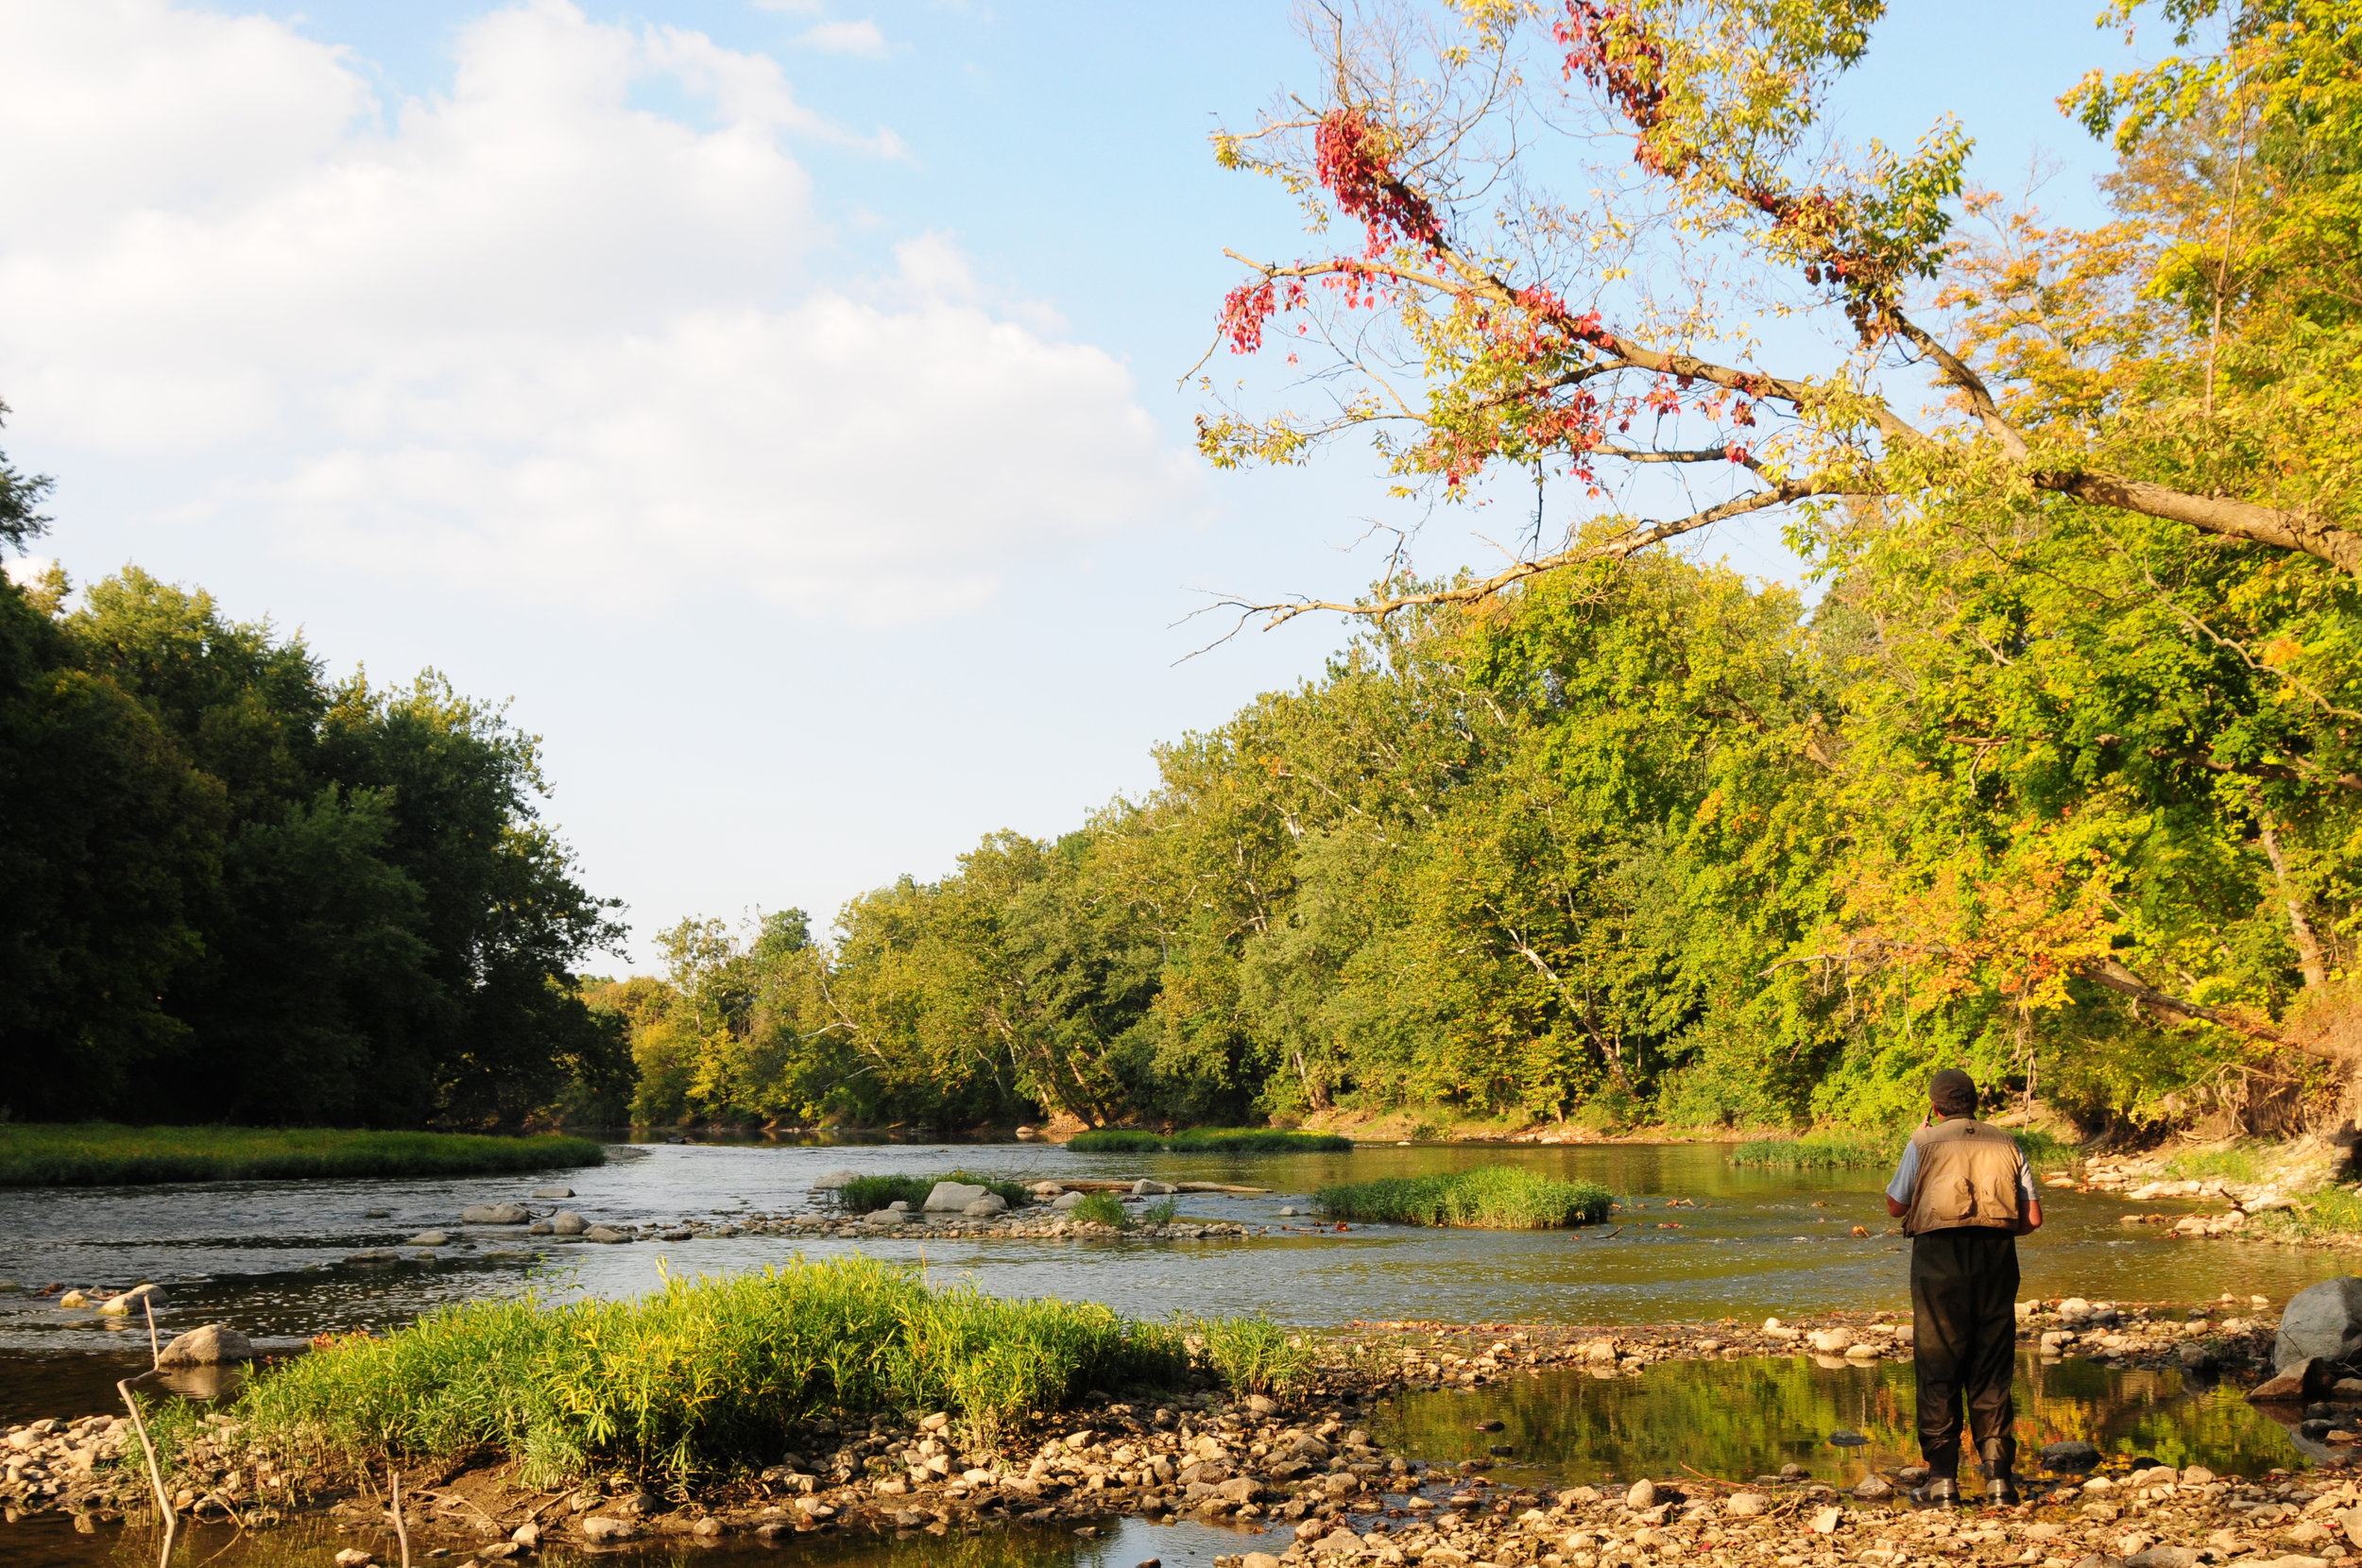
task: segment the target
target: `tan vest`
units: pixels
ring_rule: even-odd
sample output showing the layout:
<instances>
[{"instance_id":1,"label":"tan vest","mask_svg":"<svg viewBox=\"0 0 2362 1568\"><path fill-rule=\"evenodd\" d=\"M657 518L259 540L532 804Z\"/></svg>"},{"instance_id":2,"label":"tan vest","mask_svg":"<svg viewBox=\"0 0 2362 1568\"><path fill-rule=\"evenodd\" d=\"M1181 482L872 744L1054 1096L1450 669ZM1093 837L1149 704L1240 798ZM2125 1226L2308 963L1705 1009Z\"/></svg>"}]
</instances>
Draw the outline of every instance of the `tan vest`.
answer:
<instances>
[{"instance_id":1,"label":"tan vest","mask_svg":"<svg viewBox=\"0 0 2362 1568\"><path fill-rule=\"evenodd\" d=\"M1938 1230L1964 1227L2013 1228L2020 1219L2019 1150L2010 1134L1966 1116L1955 1116L1917 1132L1910 1142L1920 1150L1920 1163L1903 1226L1907 1234L1916 1236Z\"/></svg>"}]
</instances>

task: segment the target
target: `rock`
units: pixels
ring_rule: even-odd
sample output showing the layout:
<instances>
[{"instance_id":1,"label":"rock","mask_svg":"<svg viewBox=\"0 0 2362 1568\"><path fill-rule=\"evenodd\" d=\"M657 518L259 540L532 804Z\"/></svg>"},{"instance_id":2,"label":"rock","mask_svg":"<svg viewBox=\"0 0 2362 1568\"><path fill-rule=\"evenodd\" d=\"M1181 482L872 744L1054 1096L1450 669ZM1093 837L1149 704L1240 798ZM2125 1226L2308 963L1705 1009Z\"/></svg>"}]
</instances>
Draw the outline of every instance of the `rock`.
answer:
<instances>
[{"instance_id":1,"label":"rock","mask_svg":"<svg viewBox=\"0 0 2362 1568\"><path fill-rule=\"evenodd\" d=\"M1827 1355L1839 1355L1849 1349L1854 1342L1854 1337L1850 1329L1841 1326L1828 1330L1814 1332L1808 1336L1808 1343L1814 1351Z\"/></svg>"},{"instance_id":2,"label":"rock","mask_svg":"<svg viewBox=\"0 0 2362 1568\"><path fill-rule=\"evenodd\" d=\"M951 1182L937 1182L930 1192L923 1205L924 1211L932 1213L938 1212L958 1213L963 1211L970 1204L988 1194L984 1186Z\"/></svg>"},{"instance_id":3,"label":"rock","mask_svg":"<svg viewBox=\"0 0 2362 1568\"><path fill-rule=\"evenodd\" d=\"M1216 1494L1224 1501L1237 1506L1256 1501L1261 1493L1260 1484L1252 1477L1241 1475L1220 1482L1216 1487Z\"/></svg>"},{"instance_id":4,"label":"rock","mask_svg":"<svg viewBox=\"0 0 2362 1568\"><path fill-rule=\"evenodd\" d=\"M561 1185L540 1187L534 1189L530 1196L538 1200L558 1200L571 1199L576 1195L571 1186Z\"/></svg>"},{"instance_id":5,"label":"rock","mask_svg":"<svg viewBox=\"0 0 2362 1568\"><path fill-rule=\"evenodd\" d=\"M1723 1508L1725 1512L1734 1517L1745 1518L1758 1516L1765 1512L1768 1507L1768 1500L1763 1494L1750 1491L1735 1492L1724 1501Z\"/></svg>"},{"instance_id":6,"label":"rock","mask_svg":"<svg viewBox=\"0 0 2362 1568\"><path fill-rule=\"evenodd\" d=\"M1591 1364L1613 1364L1618 1357L1618 1348L1614 1338L1604 1337L1587 1341L1576 1347L1578 1355Z\"/></svg>"},{"instance_id":7,"label":"rock","mask_svg":"<svg viewBox=\"0 0 2362 1568\"><path fill-rule=\"evenodd\" d=\"M1865 1444L1870 1440L1860 1433L1845 1428L1837 1428L1829 1434L1828 1440L1832 1445L1843 1447L1860 1446Z\"/></svg>"},{"instance_id":8,"label":"rock","mask_svg":"<svg viewBox=\"0 0 2362 1568\"><path fill-rule=\"evenodd\" d=\"M973 1219L988 1219L1005 1212L1008 1207L1006 1201L997 1194L986 1192L984 1196L967 1204L961 1211L964 1217Z\"/></svg>"},{"instance_id":9,"label":"rock","mask_svg":"<svg viewBox=\"0 0 2362 1568\"><path fill-rule=\"evenodd\" d=\"M1266 1552L1249 1552L1239 1558L1239 1568L1281 1568L1280 1560L1277 1557Z\"/></svg>"},{"instance_id":10,"label":"rock","mask_svg":"<svg viewBox=\"0 0 2362 1568\"><path fill-rule=\"evenodd\" d=\"M429 1230L419 1234L407 1239L402 1245L417 1247L441 1247L449 1244L450 1238L446 1233L436 1230Z\"/></svg>"},{"instance_id":11,"label":"rock","mask_svg":"<svg viewBox=\"0 0 2362 1568\"><path fill-rule=\"evenodd\" d=\"M899 1206L875 1211L862 1217L861 1224L870 1227L892 1228L900 1226L910 1221L913 1217Z\"/></svg>"},{"instance_id":12,"label":"rock","mask_svg":"<svg viewBox=\"0 0 2362 1568\"><path fill-rule=\"evenodd\" d=\"M2217 1474L2202 1466L2190 1466L2182 1469L2180 1475L2181 1485L2193 1486L2212 1484L2218 1479Z\"/></svg>"},{"instance_id":13,"label":"rock","mask_svg":"<svg viewBox=\"0 0 2362 1568\"><path fill-rule=\"evenodd\" d=\"M602 1542L628 1539L634 1532L635 1527L629 1521L602 1515L586 1515L579 1520L578 1528L587 1539L594 1542Z\"/></svg>"},{"instance_id":14,"label":"rock","mask_svg":"<svg viewBox=\"0 0 2362 1568\"><path fill-rule=\"evenodd\" d=\"M1877 1359L1880 1353L1876 1347L1865 1342L1857 1341L1847 1348L1845 1355L1849 1361L1864 1361Z\"/></svg>"},{"instance_id":15,"label":"rock","mask_svg":"<svg viewBox=\"0 0 2362 1568\"><path fill-rule=\"evenodd\" d=\"M1284 1205L1277 1211L1281 1217L1298 1217L1302 1211L1292 1205Z\"/></svg>"},{"instance_id":16,"label":"rock","mask_svg":"<svg viewBox=\"0 0 2362 1568\"><path fill-rule=\"evenodd\" d=\"M374 1560L371 1553L365 1549L349 1547L337 1551L333 1559L337 1568L362 1568Z\"/></svg>"},{"instance_id":17,"label":"rock","mask_svg":"<svg viewBox=\"0 0 2362 1568\"><path fill-rule=\"evenodd\" d=\"M822 1191L840 1189L848 1183L858 1178L858 1173L850 1169L841 1168L825 1173L812 1182L810 1190Z\"/></svg>"},{"instance_id":18,"label":"rock","mask_svg":"<svg viewBox=\"0 0 2362 1568\"><path fill-rule=\"evenodd\" d=\"M589 1222L574 1210L560 1211L552 1217L549 1222L554 1234L565 1236L577 1236L585 1234L590 1228Z\"/></svg>"},{"instance_id":19,"label":"rock","mask_svg":"<svg viewBox=\"0 0 2362 1568\"><path fill-rule=\"evenodd\" d=\"M1634 1483L1627 1491L1624 1500L1626 1508L1636 1511L1648 1509L1655 1505L1658 1491L1652 1480L1644 1478Z\"/></svg>"},{"instance_id":20,"label":"rock","mask_svg":"<svg viewBox=\"0 0 2362 1568\"><path fill-rule=\"evenodd\" d=\"M1824 1536L1834 1535L1841 1525L1843 1517L1842 1509L1836 1506L1829 1506L1815 1512L1809 1523L1809 1528L1813 1533Z\"/></svg>"},{"instance_id":21,"label":"rock","mask_svg":"<svg viewBox=\"0 0 2362 1568\"><path fill-rule=\"evenodd\" d=\"M1313 1543L1312 1550L1317 1554L1359 1553L1362 1546L1361 1539L1349 1528L1341 1525Z\"/></svg>"},{"instance_id":22,"label":"rock","mask_svg":"<svg viewBox=\"0 0 2362 1568\"><path fill-rule=\"evenodd\" d=\"M1867 1476L1853 1489L1853 1494L1857 1498L1867 1501L1878 1501L1891 1497L1894 1491L1893 1486L1881 1475L1874 1474Z\"/></svg>"},{"instance_id":23,"label":"rock","mask_svg":"<svg viewBox=\"0 0 2362 1568\"><path fill-rule=\"evenodd\" d=\"M1276 1402L1261 1394L1252 1394L1245 1400L1246 1407L1251 1414L1258 1416L1268 1416L1274 1414L1278 1408Z\"/></svg>"},{"instance_id":24,"label":"rock","mask_svg":"<svg viewBox=\"0 0 2362 1568\"><path fill-rule=\"evenodd\" d=\"M2274 1369L2285 1372L2300 1361L2314 1359L2328 1363L2352 1362L2362 1351L2362 1277L2350 1276L2316 1284L2295 1294L2284 1310L2273 1348Z\"/></svg>"},{"instance_id":25,"label":"rock","mask_svg":"<svg viewBox=\"0 0 2362 1568\"><path fill-rule=\"evenodd\" d=\"M471 1205L463 1209L461 1219L463 1223L472 1225L522 1225L529 1222L530 1215L524 1206L511 1202Z\"/></svg>"},{"instance_id":26,"label":"rock","mask_svg":"<svg viewBox=\"0 0 2362 1568\"><path fill-rule=\"evenodd\" d=\"M2249 1392L2247 1398L2251 1403L2269 1403L2305 1400L2325 1392L2335 1384L2336 1374L2330 1364L2312 1357L2303 1357L2285 1365L2273 1376Z\"/></svg>"},{"instance_id":27,"label":"rock","mask_svg":"<svg viewBox=\"0 0 2362 1568\"><path fill-rule=\"evenodd\" d=\"M151 1284L142 1284L132 1289L110 1298L98 1305L97 1311L110 1315L128 1315L143 1311L143 1302L150 1306L163 1306L167 1299L161 1287Z\"/></svg>"},{"instance_id":28,"label":"rock","mask_svg":"<svg viewBox=\"0 0 2362 1568\"><path fill-rule=\"evenodd\" d=\"M1132 1191L1135 1196L1144 1197L1174 1195L1180 1190L1176 1185L1141 1177L1134 1184Z\"/></svg>"},{"instance_id":29,"label":"rock","mask_svg":"<svg viewBox=\"0 0 2362 1568\"><path fill-rule=\"evenodd\" d=\"M58 1305L60 1309L80 1308L90 1304L90 1298L85 1292L77 1289L66 1291L59 1300Z\"/></svg>"},{"instance_id":30,"label":"rock","mask_svg":"<svg viewBox=\"0 0 2362 1568\"><path fill-rule=\"evenodd\" d=\"M2095 1445L2083 1440L2066 1440L2045 1445L2039 1452L2040 1460L2048 1469L2063 1471L2083 1471L2092 1469L2099 1463L2101 1455Z\"/></svg>"},{"instance_id":31,"label":"rock","mask_svg":"<svg viewBox=\"0 0 2362 1568\"><path fill-rule=\"evenodd\" d=\"M176 1337L163 1350L156 1362L159 1367L210 1366L252 1359L253 1348L247 1336L225 1324L216 1323L204 1325Z\"/></svg>"},{"instance_id":32,"label":"rock","mask_svg":"<svg viewBox=\"0 0 2362 1568\"><path fill-rule=\"evenodd\" d=\"M529 1521L514 1529L509 1539L517 1544L531 1550L539 1544L542 1527L536 1522Z\"/></svg>"},{"instance_id":33,"label":"rock","mask_svg":"<svg viewBox=\"0 0 2362 1568\"><path fill-rule=\"evenodd\" d=\"M347 1264L363 1265L393 1263L400 1260L399 1253L390 1249L368 1249L347 1255L344 1260Z\"/></svg>"},{"instance_id":34,"label":"rock","mask_svg":"<svg viewBox=\"0 0 2362 1568\"><path fill-rule=\"evenodd\" d=\"M605 1244L628 1243L632 1238L629 1235L604 1225L592 1225L580 1234L586 1242Z\"/></svg>"},{"instance_id":35,"label":"rock","mask_svg":"<svg viewBox=\"0 0 2362 1568\"><path fill-rule=\"evenodd\" d=\"M1051 1206L1053 1210L1066 1211L1073 1209L1085 1200L1086 1194L1079 1191L1067 1191L1052 1202Z\"/></svg>"},{"instance_id":36,"label":"rock","mask_svg":"<svg viewBox=\"0 0 2362 1568\"><path fill-rule=\"evenodd\" d=\"M693 1526L692 1534L704 1539L718 1539L726 1533L727 1527L723 1521L715 1516L708 1515L698 1519Z\"/></svg>"}]
</instances>

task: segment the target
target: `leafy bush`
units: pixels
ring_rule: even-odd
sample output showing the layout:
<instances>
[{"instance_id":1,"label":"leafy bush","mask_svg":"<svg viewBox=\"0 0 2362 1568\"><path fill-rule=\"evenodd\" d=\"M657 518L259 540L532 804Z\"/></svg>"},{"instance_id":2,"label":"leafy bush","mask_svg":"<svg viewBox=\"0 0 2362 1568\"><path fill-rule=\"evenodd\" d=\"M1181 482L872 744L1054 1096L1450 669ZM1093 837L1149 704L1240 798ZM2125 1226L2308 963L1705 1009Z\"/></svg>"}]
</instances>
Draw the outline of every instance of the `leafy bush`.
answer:
<instances>
[{"instance_id":1,"label":"leafy bush","mask_svg":"<svg viewBox=\"0 0 2362 1568\"><path fill-rule=\"evenodd\" d=\"M2081 1157L2080 1150L2050 1133L2039 1130L2014 1132L2013 1137L2031 1167L2038 1171L2071 1165Z\"/></svg>"},{"instance_id":2,"label":"leafy bush","mask_svg":"<svg viewBox=\"0 0 2362 1568\"><path fill-rule=\"evenodd\" d=\"M1311 1351L1266 1316L1249 1316L1202 1321L1197 1326L1205 1360L1231 1389L1247 1393L1287 1393L1308 1383L1314 1364Z\"/></svg>"},{"instance_id":3,"label":"leafy bush","mask_svg":"<svg viewBox=\"0 0 2362 1568\"><path fill-rule=\"evenodd\" d=\"M1009 1419L1071 1405L1089 1389L1175 1386L1188 1371L1180 1336L1171 1327L1132 1322L1101 1304L990 1298L970 1287L931 1291L910 1270L849 1256L717 1279L676 1280L641 1300L550 1303L533 1296L431 1310L411 1326L380 1338L351 1335L254 1377L238 1411L251 1439L288 1457L374 1461L390 1455L445 1457L483 1446L522 1457L530 1484L556 1484L605 1461L681 1476L759 1463L786 1449L791 1431L817 1417L935 1407L953 1410L971 1438L986 1441Z\"/></svg>"},{"instance_id":4,"label":"leafy bush","mask_svg":"<svg viewBox=\"0 0 2362 1568\"><path fill-rule=\"evenodd\" d=\"M914 1212L919 1210L939 1181L984 1186L1016 1209L1031 1202L1030 1192L1023 1184L989 1178L958 1170L940 1176L891 1174L854 1177L838 1189L837 1202L847 1211L861 1215L889 1207L895 1202L906 1202Z\"/></svg>"},{"instance_id":5,"label":"leafy bush","mask_svg":"<svg viewBox=\"0 0 2362 1568\"><path fill-rule=\"evenodd\" d=\"M1172 1223L1178 1216L1178 1202L1176 1199L1168 1197L1144 1206L1138 1215L1139 1223L1149 1226L1158 1226Z\"/></svg>"},{"instance_id":6,"label":"leafy bush","mask_svg":"<svg viewBox=\"0 0 2362 1568\"><path fill-rule=\"evenodd\" d=\"M256 1179L385 1178L507 1173L600 1165L607 1156L595 1140L560 1136L512 1137L427 1133L318 1129L265 1129L209 1126L136 1128L109 1123L53 1124L0 1123L0 1186L118 1185Z\"/></svg>"},{"instance_id":7,"label":"leafy bush","mask_svg":"<svg viewBox=\"0 0 2362 1568\"><path fill-rule=\"evenodd\" d=\"M1323 1188L1314 1195L1314 1203L1332 1219L1496 1229L1538 1229L1594 1223L1605 1218L1613 1199L1607 1188L1594 1183L1559 1181L1519 1167L1487 1166L1454 1173L1386 1178Z\"/></svg>"},{"instance_id":8,"label":"leafy bush","mask_svg":"<svg viewBox=\"0 0 2362 1568\"><path fill-rule=\"evenodd\" d=\"M1075 1220L1108 1225L1122 1229L1129 1229L1133 1222L1121 1201L1113 1193L1101 1191L1087 1194L1069 1211L1069 1218Z\"/></svg>"},{"instance_id":9,"label":"leafy bush","mask_svg":"<svg viewBox=\"0 0 2362 1568\"><path fill-rule=\"evenodd\" d=\"M1875 1168L1890 1165L1900 1153L1890 1154L1863 1140L1829 1133L1811 1133L1796 1138L1754 1140L1737 1144L1730 1157L1732 1167L1778 1169L1839 1169Z\"/></svg>"}]
</instances>

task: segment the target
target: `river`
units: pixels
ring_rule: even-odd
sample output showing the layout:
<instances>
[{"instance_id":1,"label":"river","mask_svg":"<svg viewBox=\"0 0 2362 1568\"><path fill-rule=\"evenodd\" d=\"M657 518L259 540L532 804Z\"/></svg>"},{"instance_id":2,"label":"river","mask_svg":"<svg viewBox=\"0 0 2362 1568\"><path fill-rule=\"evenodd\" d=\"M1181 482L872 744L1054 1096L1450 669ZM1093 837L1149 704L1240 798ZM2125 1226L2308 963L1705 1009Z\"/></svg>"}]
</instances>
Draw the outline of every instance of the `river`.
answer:
<instances>
[{"instance_id":1,"label":"river","mask_svg":"<svg viewBox=\"0 0 2362 1568\"><path fill-rule=\"evenodd\" d=\"M146 1363L145 1327L58 1306L28 1292L51 1282L120 1288L148 1279L166 1287L163 1332L226 1320L270 1352L295 1351L317 1333L395 1326L434 1304L519 1288L635 1295L674 1272L722 1272L855 1249L1003 1294L1100 1299L1132 1314L1260 1311L1305 1327L1392 1320L1619 1324L1804 1315L1819 1309L1908 1307L1905 1241L1888 1234L1878 1174L1737 1171L1717 1145L1365 1147L1334 1155L1082 1154L1053 1145L811 1145L653 1143L602 1167L533 1177L248 1183L0 1192L0 1281L28 1288L0 1292L0 1422L107 1407L112 1379ZM957 1168L1014 1179L1137 1176L1261 1185L1268 1196L1187 1196L1182 1213L1264 1227L1247 1241L788 1239L763 1236L600 1247L457 1226L459 1209L560 1182L587 1219L641 1221L807 1212L813 1180L828 1170L936 1174ZM1515 1434L1514 1460L1553 1479L1644 1473L1681 1447L1697 1463L1700 1404L1752 1412L1742 1447L1704 1456L1726 1469L1808 1457L1818 1471L1891 1461L1907 1447L1908 1368L1819 1368L1798 1360L1661 1366L1638 1380L1509 1383L1482 1395ZM2342 1272L2338 1253L2245 1242L2168 1241L2158 1227L2120 1227L2121 1200L2045 1191L2045 1229L2020 1244L2026 1294L2173 1302L2265 1295L2275 1307L2303 1285ZM1323 1184L1505 1161L1609 1185L1624 1207L1613 1224L1576 1232L1495 1233L1317 1224L1307 1200ZM2022 1407L2028 1436L2115 1434L2142 1445L2176 1444L2236 1468L2294 1461L2284 1436L2217 1392L2182 1389L2170 1373L2115 1373L2078 1361L2045 1371L2028 1362L2028 1376L2051 1390ZM1234 1531L1129 1524L1087 1542L967 1543L960 1558L1113 1568L1154 1555L1175 1566L1252 1546ZM1391 1412L1398 1440L1418 1457L1461 1458L1466 1395L1434 1395L1457 1412L1443 1420L1416 1396ZM0 1535L0 1559L88 1561L95 1542L21 1526ZM348 1266L352 1252L395 1246L431 1225L462 1239L429 1261ZM267 1568L299 1536L240 1547L235 1568ZM1831 1423L1850 1424L1873 1442L1845 1459L1823 1441Z\"/></svg>"}]
</instances>

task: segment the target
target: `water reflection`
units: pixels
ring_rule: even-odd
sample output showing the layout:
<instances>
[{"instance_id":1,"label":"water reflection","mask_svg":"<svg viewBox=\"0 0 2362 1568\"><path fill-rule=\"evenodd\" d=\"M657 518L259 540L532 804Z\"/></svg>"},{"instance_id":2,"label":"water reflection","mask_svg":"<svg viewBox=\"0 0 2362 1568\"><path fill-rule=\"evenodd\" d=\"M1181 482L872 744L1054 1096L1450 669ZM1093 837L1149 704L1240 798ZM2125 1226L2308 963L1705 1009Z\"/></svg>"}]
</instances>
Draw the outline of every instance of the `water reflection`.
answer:
<instances>
[{"instance_id":1,"label":"water reflection","mask_svg":"<svg viewBox=\"0 0 2362 1568\"><path fill-rule=\"evenodd\" d=\"M1495 1444L1513 1451L1491 1464L1504 1483L1565 1485L1694 1474L1737 1480L1773 1475L1794 1463L1818 1479L1850 1486L1871 1473L1917 1462L1912 1368L1904 1363L1848 1364L1803 1356L1662 1363L1634 1376L1597 1377L1577 1370L1506 1377L1468 1391L1414 1392L1381 1407L1374 1433L1405 1452L1444 1461L1486 1458ZM2119 1370L2082 1360L2045 1362L2030 1351L2019 1356L2016 1436L2028 1457L2044 1444L2072 1439L2090 1441L2105 1453L2251 1475L2302 1462L2289 1434L2231 1389L2198 1385L2173 1371ZM1828 1440L1842 1430L1869 1440L1841 1448ZM1496 1421L1504 1429L1487 1434L1478 1424Z\"/></svg>"}]
</instances>

